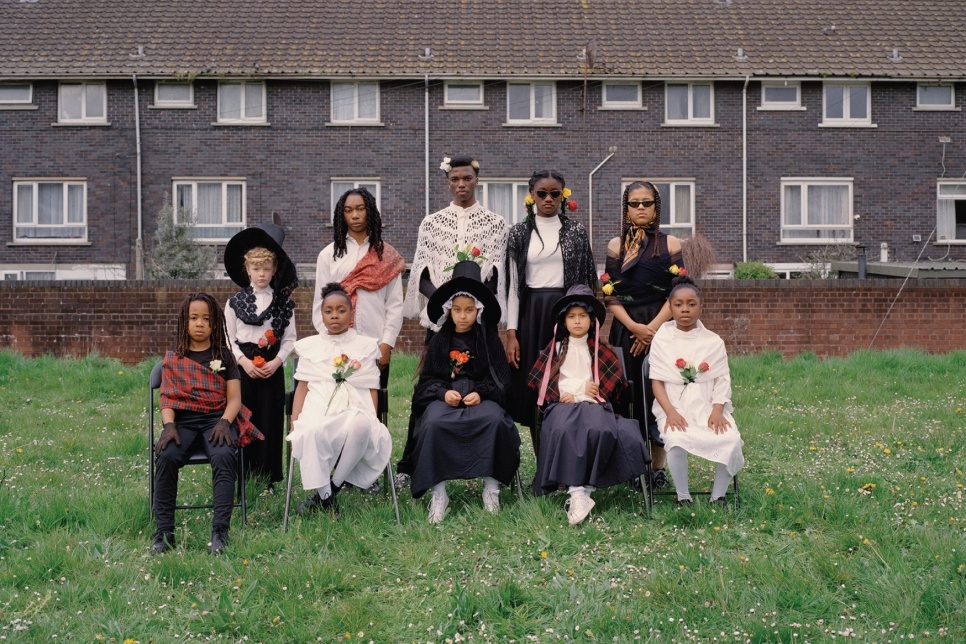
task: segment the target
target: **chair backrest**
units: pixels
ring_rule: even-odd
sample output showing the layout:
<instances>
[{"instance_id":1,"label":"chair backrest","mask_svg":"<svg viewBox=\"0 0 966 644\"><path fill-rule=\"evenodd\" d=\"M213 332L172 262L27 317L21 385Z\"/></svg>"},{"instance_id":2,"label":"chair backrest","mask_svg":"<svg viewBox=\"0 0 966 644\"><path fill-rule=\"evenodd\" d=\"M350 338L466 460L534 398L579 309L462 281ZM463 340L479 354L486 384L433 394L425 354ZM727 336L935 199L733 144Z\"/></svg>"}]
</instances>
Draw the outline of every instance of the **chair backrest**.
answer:
<instances>
[{"instance_id":1,"label":"chair backrest","mask_svg":"<svg viewBox=\"0 0 966 644\"><path fill-rule=\"evenodd\" d=\"M149 389L152 390L160 388L161 382L161 375L163 362L159 361L152 369L149 379Z\"/></svg>"}]
</instances>

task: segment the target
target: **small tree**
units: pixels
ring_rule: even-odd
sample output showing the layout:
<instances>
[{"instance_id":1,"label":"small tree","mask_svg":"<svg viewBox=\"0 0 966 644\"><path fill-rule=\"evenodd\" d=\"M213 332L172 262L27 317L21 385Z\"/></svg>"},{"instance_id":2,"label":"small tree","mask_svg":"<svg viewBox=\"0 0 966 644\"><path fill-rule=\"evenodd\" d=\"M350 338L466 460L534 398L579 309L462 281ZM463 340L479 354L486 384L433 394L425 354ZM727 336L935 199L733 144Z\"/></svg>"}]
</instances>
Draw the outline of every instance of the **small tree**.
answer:
<instances>
[{"instance_id":1,"label":"small tree","mask_svg":"<svg viewBox=\"0 0 966 644\"><path fill-rule=\"evenodd\" d=\"M804 279L837 279L839 275L830 270L831 262L840 261L850 261L856 258L859 252L853 245L836 244L813 250L805 254L801 258L808 267L797 276Z\"/></svg>"},{"instance_id":2,"label":"small tree","mask_svg":"<svg viewBox=\"0 0 966 644\"><path fill-rule=\"evenodd\" d=\"M191 234L195 224L191 212L181 208L177 209L178 221L175 221L175 209L165 194L165 203L158 212L155 243L149 255L147 265L149 277L155 279L198 279L206 277L215 264L215 255L213 247L196 243L192 238Z\"/></svg>"}]
</instances>

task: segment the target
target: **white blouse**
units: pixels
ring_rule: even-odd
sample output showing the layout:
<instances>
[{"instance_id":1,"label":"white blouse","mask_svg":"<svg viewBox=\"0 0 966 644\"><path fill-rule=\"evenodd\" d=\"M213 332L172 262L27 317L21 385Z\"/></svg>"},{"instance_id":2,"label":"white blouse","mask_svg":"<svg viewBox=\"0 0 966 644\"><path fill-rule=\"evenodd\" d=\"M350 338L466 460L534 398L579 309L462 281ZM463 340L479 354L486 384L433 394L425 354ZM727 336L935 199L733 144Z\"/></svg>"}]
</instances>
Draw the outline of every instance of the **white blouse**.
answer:
<instances>
[{"instance_id":1,"label":"white blouse","mask_svg":"<svg viewBox=\"0 0 966 644\"><path fill-rule=\"evenodd\" d=\"M574 394L576 402L595 402L594 397L586 394L586 387L592 373L592 357L589 352L587 334L580 338L570 337L568 350L559 372L559 392L561 396L566 393Z\"/></svg>"},{"instance_id":2,"label":"white blouse","mask_svg":"<svg viewBox=\"0 0 966 644\"><path fill-rule=\"evenodd\" d=\"M237 361L244 355L236 343L257 342L271 326L272 318L268 316L259 327L241 322L227 301L224 307L226 327L232 351ZM292 351L296 340L296 327L294 313L283 333L278 358L284 363L287 358ZM272 302L273 290L270 286L263 290L254 290L256 306L256 315L259 315L267 309Z\"/></svg>"},{"instance_id":3,"label":"white blouse","mask_svg":"<svg viewBox=\"0 0 966 644\"><path fill-rule=\"evenodd\" d=\"M527 255L526 283L529 288L562 288L564 284L564 267L561 249L559 245L562 223L558 217L550 217L534 216L536 228L531 237ZM519 278L515 262L510 261L510 283L508 299L507 328L513 330L518 329L520 305L518 291ZM539 236L535 233L539 230Z\"/></svg>"}]
</instances>

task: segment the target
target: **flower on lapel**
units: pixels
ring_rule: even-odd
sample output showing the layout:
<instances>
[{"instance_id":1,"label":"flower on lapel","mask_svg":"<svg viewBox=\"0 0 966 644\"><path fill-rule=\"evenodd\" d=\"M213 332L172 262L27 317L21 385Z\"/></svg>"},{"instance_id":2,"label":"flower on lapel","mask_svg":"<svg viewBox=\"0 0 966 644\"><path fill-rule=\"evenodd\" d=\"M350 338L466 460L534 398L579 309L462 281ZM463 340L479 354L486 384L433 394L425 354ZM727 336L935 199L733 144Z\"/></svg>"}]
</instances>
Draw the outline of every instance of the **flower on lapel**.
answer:
<instances>
[{"instance_id":1,"label":"flower on lapel","mask_svg":"<svg viewBox=\"0 0 966 644\"><path fill-rule=\"evenodd\" d=\"M222 361L218 359L210 361L209 366L213 373L219 373L225 370Z\"/></svg>"}]
</instances>

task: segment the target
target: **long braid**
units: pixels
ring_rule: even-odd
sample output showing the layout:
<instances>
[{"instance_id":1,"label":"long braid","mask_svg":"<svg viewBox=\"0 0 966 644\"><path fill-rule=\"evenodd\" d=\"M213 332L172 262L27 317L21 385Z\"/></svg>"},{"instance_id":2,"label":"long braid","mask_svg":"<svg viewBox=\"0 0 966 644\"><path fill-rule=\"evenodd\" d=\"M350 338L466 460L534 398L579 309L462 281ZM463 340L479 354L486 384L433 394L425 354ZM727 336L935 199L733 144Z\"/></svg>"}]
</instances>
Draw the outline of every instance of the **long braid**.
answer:
<instances>
[{"instance_id":1,"label":"long braid","mask_svg":"<svg viewBox=\"0 0 966 644\"><path fill-rule=\"evenodd\" d=\"M188 332L188 319L190 304L195 301L201 301L207 304L209 311L209 320L211 328L211 348L213 356L222 356L228 348L228 335L223 311L217 301L209 294L205 292L189 293L182 302L178 320L175 353L180 357L186 357L190 349L190 336Z\"/></svg>"},{"instance_id":2,"label":"long braid","mask_svg":"<svg viewBox=\"0 0 966 644\"><path fill-rule=\"evenodd\" d=\"M347 253L346 240L348 232L348 225L345 219L344 209L347 197L354 194L359 195L363 199L366 210L366 223L370 246L370 250L375 250L380 261L383 257L384 243L382 239L382 225L381 216L374 196L364 187L349 189L339 199L334 209L333 216L334 257L339 258Z\"/></svg>"}]
</instances>

